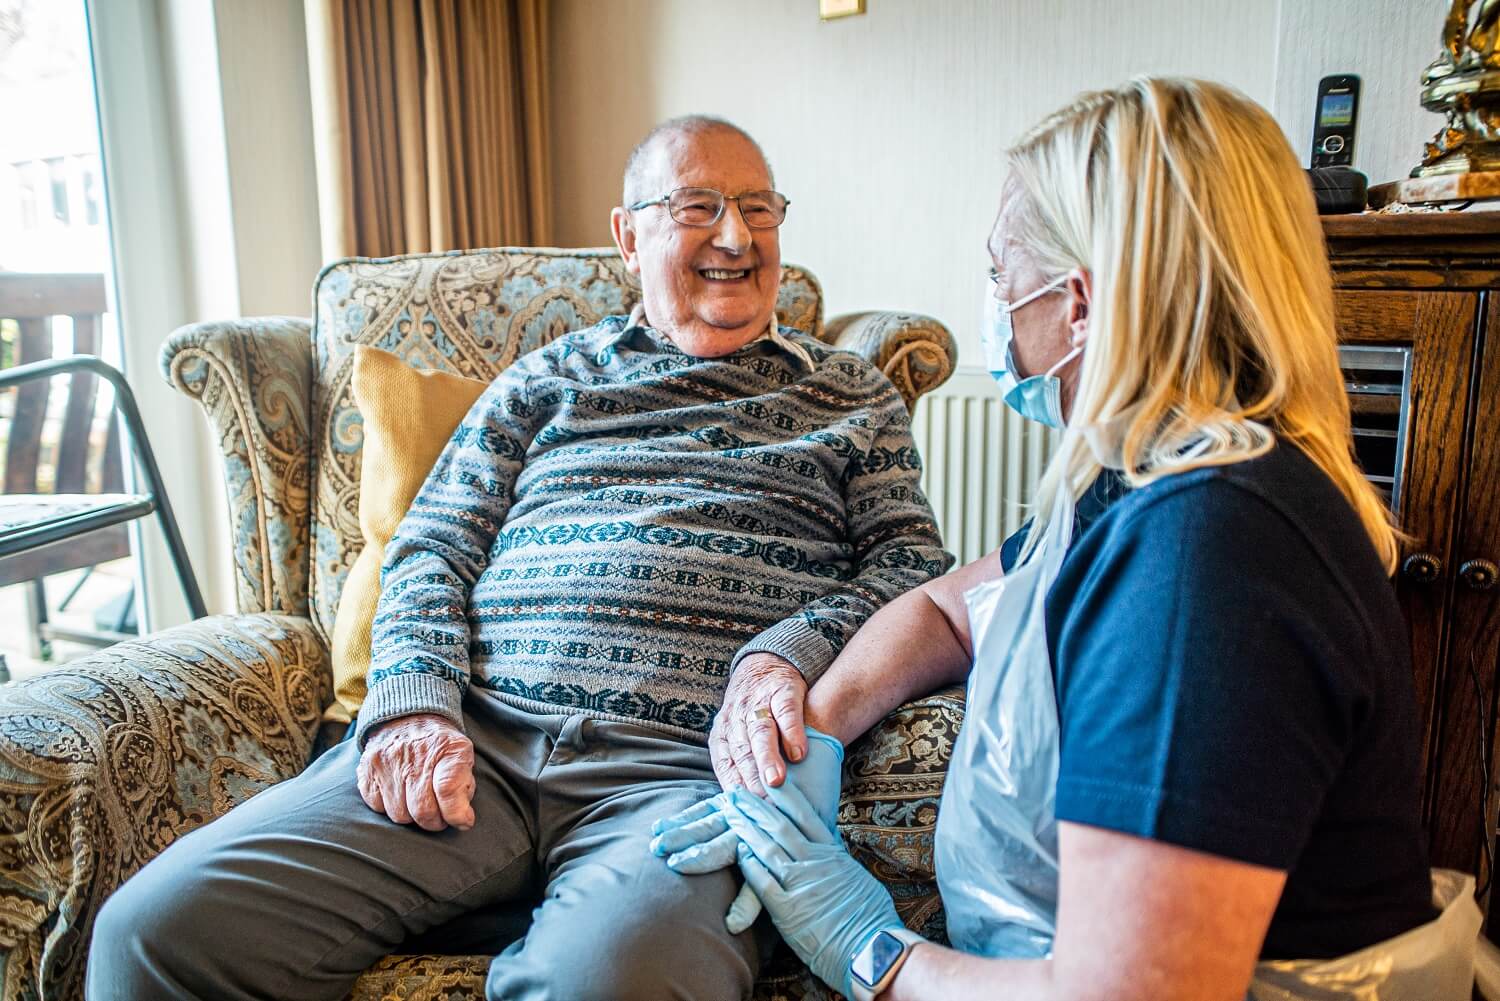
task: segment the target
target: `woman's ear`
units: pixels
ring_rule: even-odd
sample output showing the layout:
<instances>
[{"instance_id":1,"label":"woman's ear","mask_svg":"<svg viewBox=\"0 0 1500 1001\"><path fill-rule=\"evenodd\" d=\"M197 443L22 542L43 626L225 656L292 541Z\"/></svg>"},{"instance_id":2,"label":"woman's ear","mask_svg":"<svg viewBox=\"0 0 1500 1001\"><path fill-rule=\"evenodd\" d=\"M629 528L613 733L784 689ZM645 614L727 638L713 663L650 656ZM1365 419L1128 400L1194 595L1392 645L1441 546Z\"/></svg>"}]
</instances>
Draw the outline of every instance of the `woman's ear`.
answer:
<instances>
[{"instance_id":1,"label":"woman's ear","mask_svg":"<svg viewBox=\"0 0 1500 1001\"><path fill-rule=\"evenodd\" d=\"M611 213L611 228L614 241L622 256L625 265L629 273L640 275L640 266L637 252L636 237L631 216L628 210L622 207L615 207Z\"/></svg>"},{"instance_id":2,"label":"woman's ear","mask_svg":"<svg viewBox=\"0 0 1500 1001\"><path fill-rule=\"evenodd\" d=\"M1074 347L1082 346L1087 340L1092 291L1092 277L1089 271L1082 269L1076 269L1069 273L1064 287L1069 295L1068 322L1071 342Z\"/></svg>"}]
</instances>

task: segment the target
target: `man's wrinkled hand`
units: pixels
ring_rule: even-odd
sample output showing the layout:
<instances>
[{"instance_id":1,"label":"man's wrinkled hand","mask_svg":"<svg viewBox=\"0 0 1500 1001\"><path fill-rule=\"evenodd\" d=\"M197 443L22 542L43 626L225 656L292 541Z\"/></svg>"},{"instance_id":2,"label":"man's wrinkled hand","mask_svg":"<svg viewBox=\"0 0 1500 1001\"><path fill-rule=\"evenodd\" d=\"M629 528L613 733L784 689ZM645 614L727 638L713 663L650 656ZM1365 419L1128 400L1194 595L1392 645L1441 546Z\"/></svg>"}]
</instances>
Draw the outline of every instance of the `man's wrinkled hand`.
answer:
<instances>
[{"instance_id":1,"label":"man's wrinkled hand","mask_svg":"<svg viewBox=\"0 0 1500 1001\"><path fill-rule=\"evenodd\" d=\"M793 762L802 760L807 748L803 717L807 686L801 672L786 659L767 653L752 653L738 663L726 690L723 706L716 717L708 740L715 773L725 790L743 786L762 796L766 786L779 786L786 776L786 765L782 751Z\"/></svg>"},{"instance_id":2,"label":"man's wrinkled hand","mask_svg":"<svg viewBox=\"0 0 1500 1001\"><path fill-rule=\"evenodd\" d=\"M434 714L419 714L399 718L380 725L369 736L357 770L358 789L368 806L399 824L414 823L427 831L439 831L450 826L466 831L474 825L472 801L475 790L473 743L447 718Z\"/></svg>"}]
</instances>

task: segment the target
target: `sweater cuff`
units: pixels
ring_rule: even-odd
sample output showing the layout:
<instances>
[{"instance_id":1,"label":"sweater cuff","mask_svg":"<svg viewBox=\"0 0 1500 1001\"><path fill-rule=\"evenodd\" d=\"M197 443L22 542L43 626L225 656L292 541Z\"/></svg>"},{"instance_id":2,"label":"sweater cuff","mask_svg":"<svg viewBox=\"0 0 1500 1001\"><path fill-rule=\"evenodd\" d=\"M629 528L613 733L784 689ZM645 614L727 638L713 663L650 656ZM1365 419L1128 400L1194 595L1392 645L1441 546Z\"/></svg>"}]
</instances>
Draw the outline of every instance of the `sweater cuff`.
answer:
<instances>
[{"instance_id":1,"label":"sweater cuff","mask_svg":"<svg viewBox=\"0 0 1500 1001\"><path fill-rule=\"evenodd\" d=\"M835 653L830 643L800 616L792 616L764 630L739 650L730 665L730 676L744 658L753 653L770 653L783 658L793 664L804 677L809 687L824 673L834 658Z\"/></svg>"},{"instance_id":2,"label":"sweater cuff","mask_svg":"<svg viewBox=\"0 0 1500 1001\"><path fill-rule=\"evenodd\" d=\"M382 723L410 715L429 713L445 717L462 731L462 690L452 681L432 674L414 671L389 676L371 687L357 717L355 737L357 747L362 751L371 730Z\"/></svg>"}]
</instances>

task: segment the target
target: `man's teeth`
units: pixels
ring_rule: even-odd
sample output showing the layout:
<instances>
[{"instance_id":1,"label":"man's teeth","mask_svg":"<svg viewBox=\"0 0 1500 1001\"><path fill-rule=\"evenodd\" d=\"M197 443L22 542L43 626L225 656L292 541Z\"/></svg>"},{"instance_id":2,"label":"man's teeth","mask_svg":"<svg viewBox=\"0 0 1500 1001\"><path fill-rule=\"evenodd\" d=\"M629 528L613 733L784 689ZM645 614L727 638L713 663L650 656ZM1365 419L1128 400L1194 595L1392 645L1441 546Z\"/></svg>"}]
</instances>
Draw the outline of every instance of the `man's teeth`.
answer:
<instances>
[{"instance_id":1,"label":"man's teeth","mask_svg":"<svg viewBox=\"0 0 1500 1001\"><path fill-rule=\"evenodd\" d=\"M745 277L749 274L748 270L703 269L702 273L706 278L717 280L731 280Z\"/></svg>"}]
</instances>

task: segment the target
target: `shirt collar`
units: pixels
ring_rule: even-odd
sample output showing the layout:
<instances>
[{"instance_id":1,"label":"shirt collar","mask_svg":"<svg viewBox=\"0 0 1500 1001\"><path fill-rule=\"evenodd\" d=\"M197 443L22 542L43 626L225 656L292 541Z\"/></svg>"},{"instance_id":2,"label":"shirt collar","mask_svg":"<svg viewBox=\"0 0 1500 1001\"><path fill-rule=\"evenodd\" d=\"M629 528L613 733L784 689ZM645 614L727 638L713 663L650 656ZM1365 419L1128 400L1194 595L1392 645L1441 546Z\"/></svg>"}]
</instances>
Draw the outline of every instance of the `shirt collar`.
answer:
<instances>
[{"instance_id":1,"label":"shirt collar","mask_svg":"<svg viewBox=\"0 0 1500 1001\"><path fill-rule=\"evenodd\" d=\"M769 341L777 347L790 354L799 361L810 371L816 369L816 364L809 351L802 345L780 333L779 325L774 315L765 332L746 344ZM606 347L616 344L635 329L655 330L646 321L643 305L638 303L634 307L621 330L608 340Z\"/></svg>"}]
</instances>

